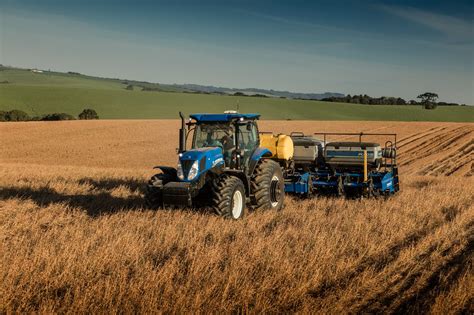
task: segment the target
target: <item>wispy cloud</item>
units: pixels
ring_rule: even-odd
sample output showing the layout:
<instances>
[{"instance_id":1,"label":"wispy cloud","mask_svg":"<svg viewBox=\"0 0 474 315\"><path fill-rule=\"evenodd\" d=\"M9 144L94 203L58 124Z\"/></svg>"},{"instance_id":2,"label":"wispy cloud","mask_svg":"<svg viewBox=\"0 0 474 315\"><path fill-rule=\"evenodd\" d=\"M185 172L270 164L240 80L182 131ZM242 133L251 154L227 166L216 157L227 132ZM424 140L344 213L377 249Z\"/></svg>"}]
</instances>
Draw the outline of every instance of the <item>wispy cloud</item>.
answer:
<instances>
[{"instance_id":1,"label":"wispy cloud","mask_svg":"<svg viewBox=\"0 0 474 315\"><path fill-rule=\"evenodd\" d=\"M410 7L379 5L378 8L388 13L424 26L450 37L454 40L466 40L470 41L473 40L473 21L468 21L454 17L422 10Z\"/></svg>"},{"instance_id":2,"label":"wispy cloud","mask_svg":"<svg viewBox=\"0 0 474 315\"><path fill-rule=\"evenodd\" d=\"M341 34L348 34L362 36L367 38L368 34L364 32L352 29L334 26L332 25L326 25L300 20L293 19L275 15L240 9L234 9L235 12L237 12L269 21L281 24L285 24L289 26L297 27L303 30L310 31L316 31L328 33L329 32Z\"/></svg>"},{"instance_id":3,"label":"wispy cloud","mask_svg":"<svg viewBox=\"0 0 474 315\"><path fill-rule=\"evenodd\" d=\"M283 23L288 25L297 26L308 28L326 30L334 30L335 28L319 24L300 21L290 19L283 17L267 14L260 13L251 11L245 11L238 9L236 10L247 14L248 15L260 18L279 23Z\"/></svg>"}]
</instances>

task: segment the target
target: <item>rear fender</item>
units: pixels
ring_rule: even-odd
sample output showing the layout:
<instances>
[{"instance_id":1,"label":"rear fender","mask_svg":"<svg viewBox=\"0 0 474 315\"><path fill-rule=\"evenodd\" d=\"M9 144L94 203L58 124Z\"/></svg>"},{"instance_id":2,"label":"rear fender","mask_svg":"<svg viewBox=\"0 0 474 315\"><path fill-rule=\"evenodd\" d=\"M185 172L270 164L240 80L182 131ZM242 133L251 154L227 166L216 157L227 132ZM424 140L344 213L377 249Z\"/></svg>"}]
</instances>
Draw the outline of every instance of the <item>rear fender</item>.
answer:
<instances>
[{"instance_id":1,"label":"rear fender","mask_svg":"<svg viewBox=\"0 0 474 315\"><path fill-rule=\"evenodd\" d=\"M260 147L256 149L252 155L249 165L249 175L253 174L254 171L256 166L261 159L265 157L271 157L272 155L272 153L268 148Z\"/></svg>"}]
</instances>

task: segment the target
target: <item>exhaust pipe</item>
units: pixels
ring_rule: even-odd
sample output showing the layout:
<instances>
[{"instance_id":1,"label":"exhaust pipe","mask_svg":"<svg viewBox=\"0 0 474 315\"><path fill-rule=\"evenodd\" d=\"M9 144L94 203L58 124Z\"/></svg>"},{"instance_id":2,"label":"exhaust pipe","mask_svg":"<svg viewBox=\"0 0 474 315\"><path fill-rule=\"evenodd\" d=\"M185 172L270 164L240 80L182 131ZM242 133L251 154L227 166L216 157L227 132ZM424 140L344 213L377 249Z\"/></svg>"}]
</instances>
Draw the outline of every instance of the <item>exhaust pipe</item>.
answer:
<instances>
[{"instance_id":1,"label":"exhaust pipe","mask_svg":"<svg viewBox=\"0 0 474 315\"><path fill-rule=\"evenodd\" d=\"M186 149L186 136L185 119L182 113L183 112L179 112L179 115L181 119L181 128L179 134L179 146L178 153L181 153L185 151Z\"/></svg>"}]
</instances>

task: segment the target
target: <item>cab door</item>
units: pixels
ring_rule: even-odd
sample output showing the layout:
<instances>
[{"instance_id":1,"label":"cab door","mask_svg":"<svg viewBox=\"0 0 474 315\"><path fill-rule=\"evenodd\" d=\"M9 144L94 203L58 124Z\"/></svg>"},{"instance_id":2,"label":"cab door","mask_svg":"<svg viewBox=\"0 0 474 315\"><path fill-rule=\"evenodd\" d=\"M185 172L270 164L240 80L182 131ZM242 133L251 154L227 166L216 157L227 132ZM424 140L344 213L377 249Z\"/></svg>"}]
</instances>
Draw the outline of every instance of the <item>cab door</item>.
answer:
<instances>
[{"instance_id":1,"label":"cab door","mask_svg":"<svg viewBox=\"0 0 474 315\"><path fill-rule=\"evenodd\" d=\"M253 154L255 150L259 147L259 143L258 130L255 122L251 121L244 124L240 124L238 129L237 136L238 136L239 148L243 154L242 158L241 163L243 169L247 169L249 165L250 158Z\"/></svg>"}]
</instances>

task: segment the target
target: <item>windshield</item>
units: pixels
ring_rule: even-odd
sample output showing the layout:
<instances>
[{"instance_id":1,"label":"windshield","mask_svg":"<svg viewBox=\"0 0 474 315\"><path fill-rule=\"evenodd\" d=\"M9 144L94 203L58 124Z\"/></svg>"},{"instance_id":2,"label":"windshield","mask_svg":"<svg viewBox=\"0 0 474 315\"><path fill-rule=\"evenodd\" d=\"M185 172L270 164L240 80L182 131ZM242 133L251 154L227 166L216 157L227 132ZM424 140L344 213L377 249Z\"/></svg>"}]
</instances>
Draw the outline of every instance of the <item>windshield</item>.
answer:
<instances>
[{"instance_id":1,"label":"windshield","mask_svg":"<svg viewBox=\"0 0 474 315\"><path fill-rule=\"evenodd\" d=\"M212 124L197 124L194 133L194 139L193 148L214 147L218 147L224 150L229 150L235 146L234 131L234 127L229 124L223 124L216 123Z\"/></svg>"}]
</instances>

